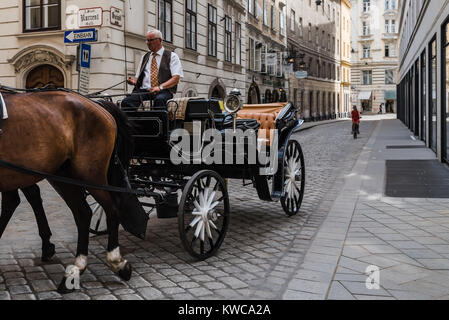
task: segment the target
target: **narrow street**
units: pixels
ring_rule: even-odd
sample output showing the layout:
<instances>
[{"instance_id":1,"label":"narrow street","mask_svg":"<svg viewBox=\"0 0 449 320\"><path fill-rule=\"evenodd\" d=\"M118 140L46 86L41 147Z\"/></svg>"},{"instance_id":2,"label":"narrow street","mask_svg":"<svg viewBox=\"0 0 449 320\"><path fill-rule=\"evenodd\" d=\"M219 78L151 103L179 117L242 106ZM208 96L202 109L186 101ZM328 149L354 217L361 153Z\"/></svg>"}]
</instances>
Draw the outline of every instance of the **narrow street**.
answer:
<instances>
[{"instance_id":1,"label":"narrow street","mask_svg":"<svg viewBox=\"0 0 449 320\"><path fill-rule=\"evenodd\" d=\"M196 262L183 250L179 238L176 219L160 220L152 216L148 224L147 238L144 242L121 230L121 249L126 259L133 263L134 271L133 278L127 283L120 281L105 264L107 236L91 237L88 269L81 278L82 287L80 291L64 296L64 299L271 299L289 298L289 285L302 264L313 239L323 220L327 215L343 184L343 177L350 172L378 122L368 121L362 124L362 135L355 141L350 134L350 122L344 121L318 126L298 133L296 137L302 145L306 161L306 190L300 214L290 218L283 213L280 203L266 203L259 200L255 191L251 186L243 187L241 181L231 181L229 187L231 203L231 222L226 238L217 255L204 262ZM0 242L0 299L37 299L62 298L54 289L63 275L66 266L73 263L76 244L76 229L70 212L64 203L45 181L40 184L49 221L53 234L53 241L57 246L57 254L51 263L40 263L40 242L33 214L27 202L23 200Z\"/></svg>"}]
</instances>

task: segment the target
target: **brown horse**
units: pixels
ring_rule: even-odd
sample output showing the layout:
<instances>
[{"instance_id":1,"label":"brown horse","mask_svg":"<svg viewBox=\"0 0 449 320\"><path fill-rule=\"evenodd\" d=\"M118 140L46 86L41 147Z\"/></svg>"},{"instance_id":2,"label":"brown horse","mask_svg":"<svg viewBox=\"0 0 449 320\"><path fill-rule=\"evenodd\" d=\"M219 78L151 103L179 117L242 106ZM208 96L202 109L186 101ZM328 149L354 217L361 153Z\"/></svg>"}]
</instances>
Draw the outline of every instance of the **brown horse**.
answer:
<instances>
[{"instance_id":1,"label":"brown horse","mask_svg":"<svg viewBox=\"0 0 449 320\"><path fill-rule=\"evenodd\" d=\"M3 133L0 137L0 159L11 163L38 171L79 180L98 185L108 185L108 177L115 168L115 161L111 161L115 148L122 163L127 165L132 152L127 146L127 142L132 142L127 118L115 104L103 102L105 108L78 94L60 90L26 93L16 93L4 92L3 96L8 109L9 118L3 122ZM53 181L49 181L63 198L73 213L78 231L78 242L75 264L68 269L57 291L64 292L72 291L73 287L67 280L73 280L73 275L81 274L86 268L88 251L89 229L92 213L85 199L85 191L83 187ZM120 254L118 238L119 212L114 193L98 189L88 188L86 189L105 210L108 233L107 260L112 269L124 280L129 280L131 276L131 266ZM0 167L0 192L6 192L28 187L43 179L43 178Z\"/></svg>"}]
</instances>

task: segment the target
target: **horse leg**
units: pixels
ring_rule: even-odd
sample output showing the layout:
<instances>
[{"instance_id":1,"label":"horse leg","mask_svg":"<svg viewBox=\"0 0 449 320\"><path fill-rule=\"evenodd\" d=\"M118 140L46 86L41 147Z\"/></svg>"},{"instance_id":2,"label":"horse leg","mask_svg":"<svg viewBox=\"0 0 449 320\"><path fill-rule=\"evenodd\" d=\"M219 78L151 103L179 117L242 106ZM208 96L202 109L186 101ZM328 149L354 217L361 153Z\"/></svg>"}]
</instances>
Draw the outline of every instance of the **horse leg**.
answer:
<instances>
[{"instance_id":1,"label":"horse leg","mask_svg":"<svg viewBox=\"0 0 449 320\"><path fill-rule=\"evenodd\" d=\"M129 281L132 273L132 267L130 263L121 256L120 251L118 238L119 220L119 211L110 193L102 190L92 190L94 189L88 191L105 210L108 233L107 260L108 263L114 272L118 274L121 279L125 281Z\"/></svg>"},{"instance_id":2,"label":"horse leg","mask_svg":"<svg viewBox=\"0 0 449 320\"><path fill-rule=\"evenodd\" d=\"M74 265L69 266L66 270L65 274L58 288L58 293L68 293L74 290L73 286L69 285L74 276L79 276L84 272L87 266L87 262L89 238L89 228L92 216L92 211L85 200L84 193L84 189L80 187L56 182L51 182L52 185L61 196L72 211L78 231L78 235L77 250Z\"/></svg>"},{"instance_id":3,"label":"horse leg","mask_svg":"<svg viewBox=\"0 0 449 320\"><path fill-rule=\"evenodd\" d=\"M33 209L34 214L36 218L37 223L40 236L42 240L42 255L41 260L45 262L51 259L55 253L55 245L50 242L50 239L52 235L45 213L42 203L42 200L39 187L35 184L29 187L21 189L23 193Z\"/></svg>"},{"instance_id":4,"label":"horse leg","mask_svg":"<svg viewBox=\"0 0 449 320\"><path fill-rule=\"evenodd\" d=\"M20 198L18 192L18 190L14 190L16 191L2 192L1 210L0 221L0 238L1 238L14 212L19 205L20 203Z\"/></svg>"}]
</instances>

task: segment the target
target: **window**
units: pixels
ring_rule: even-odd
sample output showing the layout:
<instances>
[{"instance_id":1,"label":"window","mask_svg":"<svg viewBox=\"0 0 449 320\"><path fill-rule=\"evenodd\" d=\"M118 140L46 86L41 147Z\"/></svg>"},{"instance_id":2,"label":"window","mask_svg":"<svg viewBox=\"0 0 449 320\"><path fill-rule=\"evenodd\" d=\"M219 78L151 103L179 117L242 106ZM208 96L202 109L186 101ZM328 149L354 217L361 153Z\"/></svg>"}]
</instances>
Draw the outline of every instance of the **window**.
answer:
<instances>
[{"instance_id":1,"label":"window","mask_svg":"<svg viewBox=\"0 0 449 320\"><path fill-rule=\"evenodd\" d=\"M254 70L255 66L254 59L255 61L255 43L254 39L250 38L249 39L249 44L247 62L248 60L247 66L249 70Z\"/></svg>"},{"instance_id":2,"label":"window","mask_svg":"<svg viewBox=\"0 0 449 320\"><path fill-rule=\"evenodd\" d=\"M432 150L437 151L437 49L436 38L434 38L429 45L429 61L428 68L430 81L429 86L428 96L429 102L429 126L430 146Z\"/></svg>"},{"instance_id":3,"label":"window","mask_svg":"<svg viewBox=\"0 0 449 320\"><path fill-rule=\"evenodd\" d=\"M363 0L363 12L369 12L370 10L370 0Z\"/></svg>"},{"instance_id":4,"label":"window","mask_svg":"<svg viewBox=\"0 0 449 320\"><path fill-rule=\"evenodd\" d=\"M387 20L389 19L385 20L385 33L396 33L396 20Z\"/></svg>"},{"instance_id":5,"label":"window","mask_svg":"<svg viewBox=\"0 0 449 320\"><path fill-rule=\"evenodd\" d=\"M370 70L364 70L363 73L362 81L362 85L371 85L372 83L372 71Z\"/></svg>"},{"instance_id":6,"label":"window","mask_svg":"<svg viewBox=\"0 0 449 320\"><path fill-rule=\"evenodd\" d=\"M185 34L186 48L193 49L191 50L196 50L197 48L196 29L197 21L196 23L197 0L186 0L186 17Z\"/></svg>"},{"instance_id":7,"label":"window","mask_svg":"<svg viewBox=\"0 0 449 320\"><path fill-rule=\"evenodd\" d=\"M385 84L395 84L394 77L394 70L385 70Z\"/></svg>"},{"instance_id":8,"label":"window","mask_svg":"<svg viewBox=\"0 0 449 320\"><path fill-rule=\"evenodd\" d=\"M50 30L61 29L61 7L60 0L25 0L23 7L24 19L23 30L26 31Z\"/></svg>"},{"instance_id":9,"label":"window","mask_svg":"<svg viewBox=\"0 0 449 320\"><path fill-rule=\"evenodd\" d=\"M275 5L274 1L272 1L271 6L271 29L274 30L275 30L276 22L275 9Z\"/></svg>"},{"instance_id":10,"label":"window","mask_svg":"<svg viewBox=\"0 0 449 320\"><path fill-rule=\"evenodd\" d=\"M363 23L362 21L362 34L363 36L367 36L370 35L370 27L368 23L369 22L364 21Z\"/></svg>"},{"instance_id":11,"label":"window","mask_svg":"<svg viewBox=\"0 0 449 320\"><path fill-rule=\"evenodd\" d=\"M216 57L217 55L217 9L211 5L208 5L208 55Z\"/></svg>"},{"instance_id":12,"label":"window","mask_svg":"<svg viewBox=\"0 0 449 320\"><path fill-rule=\"evenodd\" d=\"M279 27L280 33L281 35L285 35L285 31L284 16L283 10L279 10Z\"/></svg>"},{"instance_id":13,"label":"window","mask_svg":"<svg viewBox=\"0 0 449 320\"><path fill-rule=\"evenodd\" d=\"M241 65L241 26L237 21L235 24L235 64Z\"/></svg>"},{"instance_id":14,"label":"window","mask_svg":"<svg viewBox=\"0 0 449 320\"><path fill-rule=\"evenodd\" d=\"M299 37L301 37L302 39L303 35L303 21L301 16L299 19L299 24L298 29Z\"/></svg>"},{"instance_id":15,"label":"window","mask_svg":"<svg viewBox=\"0 0 449 320\"><path fill-rule=\"evenodd\" d=\"M255 0L248 0L248 13L254 16L256 11L256 5Z\"/></svg>"},{"instance_id":16,"label":"window","mask_svg":"<svg viewBox=\"0 0 449 320\"><path fill-rule=\"evenodd\" d=\"M268 12L267 1L269 0L263 0L263 24L266 26L268 26Z\"/></svg>"},{"instance_id":17,"label":"window","mask_svg":"<svg viewBox=\"0 0 449 320\"><path fill-rule=\"evenodd\" d=\"M312 40L312 27L310 23L309 22L308 33L308 41L311 42Z\"/></svg>"},{"instance_id":18,"label":"window","mask_svg":"<svg viewBox=\"0 0 449 320\"><path fill-rule=\"evenodd\" d=\"M363 45L363 51L362 49L363 54L363 58L370 58L370 45Z\"/></svg>"},{"instance_id":19,"label":"window","mask_svg":"<svg viewBox=\"0 0 449 320\"><path fill-rule=\"evenodd\" d=\"M163 39L168 42L172 42L172 0L159 0L159 29L163 35Z\"/></svg>"},{"instance_id":20,"label":"window","mask_svg":"<svg viewBox=\"0 0 449 320\"><path fill-rule=\"evenodd\" d=\"M295 32L295 11L293 10L291 10L290 17L290 30L293 32Z\"/></svg>"},{"instance_id":21,"label":"window","mask_svg":"<svg viewBox=\"0 0 449 320\"><path fill-rule=\"evenodd\" d=\"M395 55L394 45L392 44L386 44L385 47L385 57L394 57Z\"/></svg>"},{"instance_id":22,"label":"window","mask_svg":"<svg viewBox=\"0 0 449 320\"><path fill-rule=\"evenodd\" d=\"M231 62L232 60L232 21L230 17L229 16L225 16L225 32L224 45L225 53L224 51L225 57L225 61Z\"/></svg>"}]
</instances>

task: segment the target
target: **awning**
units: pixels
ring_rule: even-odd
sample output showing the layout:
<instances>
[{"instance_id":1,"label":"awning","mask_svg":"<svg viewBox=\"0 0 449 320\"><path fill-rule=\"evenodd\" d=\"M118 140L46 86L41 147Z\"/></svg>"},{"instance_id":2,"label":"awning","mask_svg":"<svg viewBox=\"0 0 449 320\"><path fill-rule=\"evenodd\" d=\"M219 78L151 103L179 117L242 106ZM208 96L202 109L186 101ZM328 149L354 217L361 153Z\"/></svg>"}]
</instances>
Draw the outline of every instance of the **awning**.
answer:
<instances>
[{"instance_id":1,"label":"awning","mask_svg":"<svg viewBox=\"0 0 449 320\"><path fill-rule=\"evenodd\" d=\"M396 90L386 90L385 93L385 100L396 100L397 95L396 94Z\"/></svg>"},{"instance_id":2,"label":"awning","mask_svg":"<svg viewBox=\"0 0 449 320\"><path fill-rule=\"evenodd\" d=\"M371 98L371 91L361 91L359 94L358 99L361 100L370 100Z\"/></svg>"}]
</instances>

